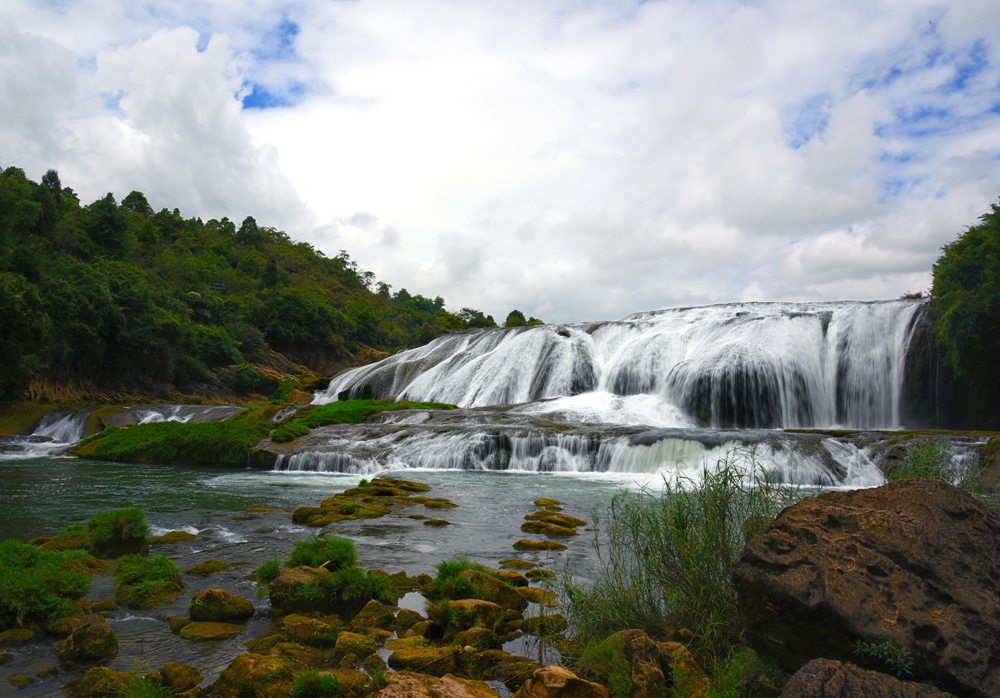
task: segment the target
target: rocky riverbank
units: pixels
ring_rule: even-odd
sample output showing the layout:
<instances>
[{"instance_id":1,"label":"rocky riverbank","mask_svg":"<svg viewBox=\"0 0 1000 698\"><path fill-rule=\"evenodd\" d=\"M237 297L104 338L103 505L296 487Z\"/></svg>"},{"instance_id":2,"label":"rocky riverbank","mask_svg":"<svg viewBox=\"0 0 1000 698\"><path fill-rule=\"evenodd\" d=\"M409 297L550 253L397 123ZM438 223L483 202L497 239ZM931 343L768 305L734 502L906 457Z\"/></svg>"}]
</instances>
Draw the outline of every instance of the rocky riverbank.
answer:
<instances>
[{"instance_id":1,"label":"rocky riverbank","mask_svg":"<svg viewBox=\"0 0 1000 698\"><path fill-rule=\"evenodd\" d=\"M703 663L686 648L696 640L687 629L664 625L656 634L636 629L619 632L612 639L620 651L617 668L554 660L568 638L564 604L551 573L514 553L495 570L459 561L443 561L437 577L359 569L339 557L263 565L256 578L270 603L255 613L268 615L271 624L220 672L174 662L126 674L103 667L103 659L114 654L119 640L104 619L123 598L81 601L67 622L30 629L6 629L0 637L6 659L17 655L19 643L40 641L45 634L65 637L53 649L53 664L34 675L5 675L11 687L51 682L69 665L92 666L69 691L81 696L182 695L187 697L322 695L365 696L594 696L617 695L633 698L717 695L792 696L939 696L997 696L1000 679L992 658L1000 655L999 625L1000 517L958 489L935 481L906 480L883 487L811 497L789 508L748 543L732 568L744 640L763 658L775 658L787 673L746 679L740 689L721 693L718 668ZM292 520L325 533L318 541L335 541L337 523L403 513L429 527L447 526L450 502L416 481L377 480L295 510ZM186 616L163 617L164 628L193 642L222 642L241 633L254 604L210 585L211 577L228 568L224 559L186 571L210 582L191 596ZM526 537L514 549L589 545L588 536L576 535L588 523L561 511L559 502L539 500L522 525ZM72 546L57 539L32 541L41 550ZM183 544L183 531L149 542ZM308 686L326 686L325 693L308 693ZM532 652L512 652L512 642ZM94 559L92 570L108 566ZM138 693L141 686L161 693Z\"/></svg>"}]
</instances>

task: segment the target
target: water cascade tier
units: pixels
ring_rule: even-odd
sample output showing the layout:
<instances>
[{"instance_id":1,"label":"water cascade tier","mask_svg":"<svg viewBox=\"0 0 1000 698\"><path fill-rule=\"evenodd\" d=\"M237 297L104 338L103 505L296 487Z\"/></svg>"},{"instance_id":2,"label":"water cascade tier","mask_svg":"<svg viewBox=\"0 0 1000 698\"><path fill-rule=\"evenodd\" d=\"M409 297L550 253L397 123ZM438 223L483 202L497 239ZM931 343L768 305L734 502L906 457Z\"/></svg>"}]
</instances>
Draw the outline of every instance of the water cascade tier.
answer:
<instances>
[{"instance_id":1,"label":"water cascade tier","mask_svg":"<svg viewBox=\"0 0 1000 698\"><path fill-rule=\"evenodd\" d=\"M366 397L438 401L469 407L526 403L561 397L560 410L605 422L665 427L760 428L826 428L891 429L901 427L900 400L907 348L926 305L917 299L875 302L783 303L743 303L637 313L614 322L474 330L443 336L422 347L399 353L382 361L339 374L313 402Z\"/></svg>"}]
</instances>

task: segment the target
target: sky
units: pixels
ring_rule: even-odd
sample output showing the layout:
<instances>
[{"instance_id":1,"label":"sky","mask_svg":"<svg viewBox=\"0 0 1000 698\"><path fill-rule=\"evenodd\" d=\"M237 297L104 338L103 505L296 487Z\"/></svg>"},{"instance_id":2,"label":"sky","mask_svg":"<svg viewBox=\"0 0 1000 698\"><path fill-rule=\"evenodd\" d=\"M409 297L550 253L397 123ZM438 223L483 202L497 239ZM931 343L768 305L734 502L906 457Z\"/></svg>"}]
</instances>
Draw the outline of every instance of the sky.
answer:
<instances>
[{"instance_id":1,"label":"sky","mask_svg":"<svg viewBox=\"0 0 1000 698\"><path fill-rule=\"evenodd\" d=\"M154 208L178 208L184 217L255 219L333 256L342 250L394 290L445 298L447 309L477 308L502 321L513 307L551 323L604 320L643 310L742 301L878 300L928 289L939 250L979 219L1000 196L1000 3L995 0L645 0L5 0L0 7L0 167L19 166L36 182L50 167L86 202L141 190Z\"/></svg>"}]
</instances>

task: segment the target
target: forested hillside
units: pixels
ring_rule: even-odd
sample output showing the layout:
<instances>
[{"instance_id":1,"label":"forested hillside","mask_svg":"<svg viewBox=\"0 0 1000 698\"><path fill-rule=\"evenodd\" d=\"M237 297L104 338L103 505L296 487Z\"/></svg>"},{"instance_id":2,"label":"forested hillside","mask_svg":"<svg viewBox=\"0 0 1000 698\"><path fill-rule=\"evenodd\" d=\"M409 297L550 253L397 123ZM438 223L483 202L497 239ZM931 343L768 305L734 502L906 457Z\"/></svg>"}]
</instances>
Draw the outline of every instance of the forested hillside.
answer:
<instances>
[{"instance_id":1,"label":"forested hillside","mask_svg":"<svg viewBox=\"0 0 1000 698\"><path fill-rule=\"evenodd\" d=\"M176 209L154 212L141 192L134 191L117 203L112 194L84 206L52 169L36 184L22 170L10 166L0 177L0 399L141 395L159 396L269 393L291 383L281 375L326 375L360 360L359 355L424 343L446 331L495 326L494 319L468 307L455 314L446 310L444 300L396 291L356 265L344 251L333 258L247 216L239 225L229 220L186 218Z\"/></svg>"}]
</instances>

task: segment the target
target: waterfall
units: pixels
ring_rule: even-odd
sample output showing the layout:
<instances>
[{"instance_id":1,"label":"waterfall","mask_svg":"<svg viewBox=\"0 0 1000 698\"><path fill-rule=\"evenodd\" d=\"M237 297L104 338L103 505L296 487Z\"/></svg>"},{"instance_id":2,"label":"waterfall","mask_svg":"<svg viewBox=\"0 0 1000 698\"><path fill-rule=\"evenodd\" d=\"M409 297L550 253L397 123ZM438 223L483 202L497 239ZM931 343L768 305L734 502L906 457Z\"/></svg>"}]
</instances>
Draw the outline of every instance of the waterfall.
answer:
<instances>
[{"instance_id":1,"label":"waterfall","mask_svg":"<svg viewBox=\"0 0 1000 698\"><path fill-rule=\"evenodd\" d=\"M327 390L313 398L319 404L342 398L372 397L440 401L467 407L524 403L560 397L564 411L588 411L594 404L624 398L616 404L630 410L643 403L646 411L632 416L639 423L662 427L701 425L717 428L899 428L901 391L906 353L915 324L925 308L923 301L901 300L878 302L782 303L743 303L637 313L613 322L465 331L444 336L424 346L399 353L380 362L344 372L332 380Z\"/></svg>"}]
</instances>

